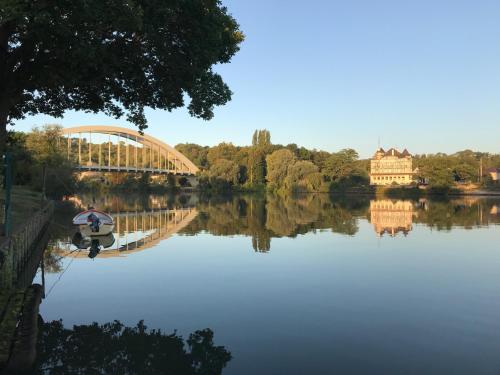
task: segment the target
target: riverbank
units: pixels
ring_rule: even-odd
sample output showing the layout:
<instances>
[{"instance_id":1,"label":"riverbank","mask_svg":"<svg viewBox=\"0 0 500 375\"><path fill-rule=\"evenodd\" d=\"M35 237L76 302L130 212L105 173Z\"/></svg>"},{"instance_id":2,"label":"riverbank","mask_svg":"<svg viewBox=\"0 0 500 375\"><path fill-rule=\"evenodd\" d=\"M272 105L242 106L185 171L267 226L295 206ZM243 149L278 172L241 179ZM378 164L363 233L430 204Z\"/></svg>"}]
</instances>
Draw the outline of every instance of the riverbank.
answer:
<instances>
[{"instance_id":1,"label":"riverbank","mask_svg":"<svg viewBox=\"0 0 500 375\"><path fill-rule=\"evenodd\" d=\"M33 190L26 186L19 186L17 185L12 187L11 200L12 233L14 232L22 226L29 218L33 216L33 213L40 209L43 202L42 199L42 194ZM0 190L0 196L4 198L4 192ZM3 237L0 234L0 242ZM3 212L1 212L2 219L3 221Z\"/></svg>"},{"instance_id":2,"label":"riverbank","mask_svg":"<svg viewBox=\"0 0 500 375\"><path fill-rule=\"evenodd\" d=\"M22 371L28 369L22 366L34 363L36 354L35 350L36 346L38 309L42 293L41 288L32 286L32 282L41 261L43 252L48 242L48 227L53 215L54 205L52 201L42 201L40 195L27 189L14 189L12 196L12 215L15 219L12 234L7 237L3 237L0 242L0 369L6 368L11 370ZM39 207L43 202L43 208Z\"/></svg>"},{"instance_id":3,"label":"riverbank","mask_svg":"<svg viewBox=\"0 0 500 375\"><path fill-rule=\"evenodd\" d=\"M417 198L431 196L471 196L500 197L500 190L488 189L483 188L479 189L454 188L446 189L433 189L416 187L396 186L389 186L385 187L377 186L358 186L339 190L331 190L330 193L334 195L360 195L374 197L403 198Z\"/></svg>"},{"instance_id":4,"label":"riverbank","mask_svg":"<svg viewBox=\"0 0 500 375\"><path fill-rule=\"evenodd\" d=\"M0 310L1 314L0 325L0 370L17 373L30 370L36 359L36 348L38 333L38 320L39 306L41 302L43 293L43 289L41 285L35 284L25 289L18 289L11 291L4 291L0 293Z\"/></svg>"}]
</instances>

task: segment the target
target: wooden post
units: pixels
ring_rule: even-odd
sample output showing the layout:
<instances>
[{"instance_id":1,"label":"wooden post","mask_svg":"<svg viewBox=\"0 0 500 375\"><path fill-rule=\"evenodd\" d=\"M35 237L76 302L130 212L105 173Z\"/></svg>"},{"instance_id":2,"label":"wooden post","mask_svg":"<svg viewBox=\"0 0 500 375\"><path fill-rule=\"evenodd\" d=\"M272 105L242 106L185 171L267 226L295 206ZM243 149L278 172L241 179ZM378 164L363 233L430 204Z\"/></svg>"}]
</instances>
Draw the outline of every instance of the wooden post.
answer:
<instances>
[{"instance_id":1,"label":"wooden post","mask_svg":"<svg viewBox=\"0 0 500 375\"><path fill-rule=\"evenodd\" d=\"M43 207L43 205L46 199L46 165L44 162L42 169L42 190L41 203L41 207Z\"/></svg>"},{"instance_id":2,"label":"wooden post","mask_svg":"<svg viewBox=\"0 0 500 375\"><path fill-rule=\"evenodd\" d=\"M70 157L71 141L71 134L68 134L67 151L67 158L69 161Z\"/></svg>"},{"instance_id":3,"label":"wooden post","mask_svg":"<svg viewBox=\"0 0 500 375\"><path fill-rule=\"evenodd\" d=\"M111 169L111 144L110 135L108 135L108 171L112 170Z\"/></svg>"},{"instance_id":4,"label":"wooden post","mask_svg":"<svg viewBox=\"0 0 500 375\"><path fill-rule=\"evenodd\" d=\"M11 232L11 199L12 177L12 161L10 152L6 152L4 159L4 166L5 180L4 179L5 198L4 215L3 232L4 236L9 236Z\"/></svg>"},{"instance_id":5,"label":"wooden post","mask_svg":"<svg viewBox=\"0 0 500 375\"><path fill-rule=\"evenodd\" d=\"M126 161L125 165L127 170L128 170L129 162L129 147L128 138L125 138L126 155Z\"/></svg>"},{"instance_id":6,"label":"wooden post","mask_svg":"<svg viewBox=\"0 0 500 375\"><path fill-rule=\"evenodd\" d=\"M92 164L91 146L92 142L92 136L91 138L92 133L90 130L89 135L89 139L88 148L89 158L88 165L91 166Z\"/></svg>"},{"instance_id":7,"label":"wooden post","mask_svg":"<svg viewBox=\"0 0 500 375\"><path fill-rule=\"evenodd\" d=\"M79 134L78 147L78 161L80 167L81 165L81 133L77 133Z\"/></svg>"},{"instance_id":8,"label":"wooden post","mask_svg":"<svg viewBox=\"0 0 500 375\"><path fill-rule=\"evenodd\" d=\"M137 173L138 165L137 148L138 143L137 141L137 137L135 137L135 142L136 142L134 146L135 150L134 153L135 151L135 169Z\"/></svg>"},{"instance_id":9,"label":"wooden post","mask_svg":"<svg viewBox=\"0 0 500 375\"><path fill-rule=\"evenodd\" d=\"M117 165L119 171L120 169L120 142L118 134L117 136Z\"/></svg>"},{"instance_id":10,"label":"wooden post","mask_svg":"<svg viewBox=\"0 0 500 375\"><path fill-rule=\"evenodd\" d=\"M145 169L145 144L142 144L142 169Z\"/></svg>"}]
</instances>

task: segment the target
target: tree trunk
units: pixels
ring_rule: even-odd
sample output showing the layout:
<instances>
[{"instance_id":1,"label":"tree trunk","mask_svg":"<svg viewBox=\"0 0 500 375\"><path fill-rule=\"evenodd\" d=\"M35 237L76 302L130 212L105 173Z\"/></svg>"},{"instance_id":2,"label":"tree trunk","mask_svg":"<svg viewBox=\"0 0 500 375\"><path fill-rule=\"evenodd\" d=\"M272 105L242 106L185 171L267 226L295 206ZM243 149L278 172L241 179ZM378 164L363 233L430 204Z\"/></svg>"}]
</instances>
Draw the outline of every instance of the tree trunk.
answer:
<instances>
[{"instance_id":1,"label":"tree trunk","mask_svg":"<svg viewBox=\"0 0 500 375\"><path fill-rule=\"evenodd\" d=\"M7 121L8 115L7 111L3 112L4 111L0 111L0 158L2 157L6 150L7 136Z\"/></svg>"}]
</instances>

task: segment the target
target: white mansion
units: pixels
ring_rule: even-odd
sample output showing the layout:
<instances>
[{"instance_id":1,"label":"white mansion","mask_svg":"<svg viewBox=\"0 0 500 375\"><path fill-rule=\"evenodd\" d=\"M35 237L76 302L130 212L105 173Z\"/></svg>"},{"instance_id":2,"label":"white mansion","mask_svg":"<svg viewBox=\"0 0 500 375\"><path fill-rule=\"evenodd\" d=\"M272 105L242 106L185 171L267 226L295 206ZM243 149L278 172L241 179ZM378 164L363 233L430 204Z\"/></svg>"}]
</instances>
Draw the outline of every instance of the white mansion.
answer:
<instances>
[{"instance_id":1,"label":"white mansion","mask_svg":"<svg viewBox=\"0 0 500 375\"><path fill-rule=\"evenodd\" d=\"M403 185L407 185L413 182L416 170L413 170L412 161L412 156L406 149L402 152L392 148L385 152L381 147L376 152L371 160L370 171L370 185L390 185L394 184Z\"/></svg>"}]
</instances>

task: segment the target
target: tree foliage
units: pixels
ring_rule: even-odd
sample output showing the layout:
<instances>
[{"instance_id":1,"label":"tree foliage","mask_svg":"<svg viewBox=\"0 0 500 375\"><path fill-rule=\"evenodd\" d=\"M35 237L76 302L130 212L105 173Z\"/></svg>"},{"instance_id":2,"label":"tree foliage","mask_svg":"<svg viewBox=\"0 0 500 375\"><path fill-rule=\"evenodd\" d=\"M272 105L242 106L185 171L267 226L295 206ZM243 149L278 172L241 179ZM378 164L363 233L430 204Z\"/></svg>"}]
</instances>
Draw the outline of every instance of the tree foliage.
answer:
<instances>
[{"instance_id":1,"label":"tree foliage","mask_svg":"<svg viewBox=\"0 0 500 375\"><path fill-rule=\"evenodd\" d=\"M117 118L124 115L142 130L147 126L143 108L171 110L182 107L186 96L190 98L188 109L191 115L208 120L213 117L214 106L223 105L231 98L231 92L220 76L211 69L214 64L228 63L244 38L238 24L219 0L172 1L168 0L108 0L36 1L10 0L3 1L0 10L0 140L0 154L3 150L7 123L26 116L41 113L59 117L67 110L100 111Z\"/></svg>"},{"instance_id":2,"label":"tree foliage","mask_svg":"<svg viewBox=\"0 0 500 375\"><path fill-rule=\"evenodd\" d=\"M306 178L311 174L315 174L319 172L319 168L310 161L304 160L299 160L289 167L288 170L287 175L284 181L284 185L287 189L292 190L308 190L308 184Z\"/></svg>"},{"instance_id":3,"label":"tree foliage","mask_svg":"<svg viewBox=\"0 0 500 375\"><path fill-rule=\"evenodd\" d=\"M354 173L357 169L355 163L358 158L358 154L355 150L351 149L345 149L332 154L324 161L323 166L324 164L323 172L328 176L334 181L345 178L350 175Z\"/></svg>"},{"instance_id":4,"label":"tree foliage","mask_svg":"<svg viewBox=\"0 0 500 375\"><path fill-rule=\"evenodd\" d=\"M191 334L184 344L183 338L175 334L165 334L158 330L148 330L141 320L136 327L127 327L118 321L107 323L101 325L97 323L75 326L71 329L65 328L60 320L42 324L38 347L38 354L35 374L86 374L90 373L109 374L159 374L198 375L221 374L223 369L231 359L231 353L221 346L215 346L213 342L213 332L209 329L197 331Z\"/></svg>"},{"instance_id":5,"label":"tree foliage","mask_svg":"<svg viewBox=\"0 0 500 375\"><path fill-rule=\"evenodd\" d=\"M30 185L37 190L42 190L42 185L44 180L43 175L45 170L45 188L46 194L52 197L57 197L74 192L75 186L75 181L71 164L67 159L66 154L61 146L65 140L62 136L61 127L57 125L46 125L40 128L34 127L30 133L10 132L7 143L9 151L13 154L14 166L14 183L21 185Z\"/></svg>"},{"instance_id":6,"label":"tree foliage","mask_svg":"<svg viewBox=\"0 0 500 375\"><path fill-rule=\"evenodd\" d=\"M218 159L212 166L207 173L207 177L214 179L219 179L224 181L230 184L237 184L238 182L239 167L236 163L230 160L224 159Z\"/></svg>"},{"instance_id":7,"label":"tree foliage","mask_svg":"<svg viewBox=\"0 0 500 375\"><path fill-rule=\"evenodd\" d=\"M261 130L255 130L255 131L252 138L252 146L258 146L262 147L271 145L271 135L269 131L265 129Z\"/></svg>"},{"instance_id":8,"label":"tree foliage","mask_svg":"<svg viewBox=\"0 0 500 375\"><path fill-rule=\"evenodd\" d=\"M290 150L286 149L281 149L276 151L275 151L266 157L267 169L267 174L266 178L269 184L274 187L280 187L283 183L287 175L289 167L295 163L296 159L294 154Z\"/></svg>"},{"instance_id":9,"label":"tree foliage","mask_svg":"<svg viewBox=\"0 0 500 375\"><path fill-rule=\"evenodd\" d=\"M216 146L209 149L207 155L207 160L210 165L214 165L219 159L234 160L238 149L231 143L225 143L223 142Z\"/></svg>"},{"instance_id":10,"label":"tree foliage","mask_svg":"<svg viewBox=\"0 0 500 375\"><path fill-rule=\"evenodd\" d=\"M209 146L201 146L196 144L188 143L179 144L174 147L184 155L196 165L201 168L206 168L208 165L208 156Z\"/></svg>"}]
</instances>

